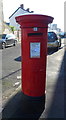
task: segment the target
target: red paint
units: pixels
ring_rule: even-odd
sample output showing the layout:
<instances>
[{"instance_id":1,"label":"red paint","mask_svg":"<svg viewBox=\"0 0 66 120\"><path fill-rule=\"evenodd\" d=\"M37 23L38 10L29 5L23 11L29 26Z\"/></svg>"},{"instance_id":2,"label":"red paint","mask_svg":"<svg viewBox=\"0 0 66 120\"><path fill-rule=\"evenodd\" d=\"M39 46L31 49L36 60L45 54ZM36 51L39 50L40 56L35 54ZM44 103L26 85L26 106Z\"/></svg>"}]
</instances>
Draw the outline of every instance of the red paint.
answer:
<instances>
[{"instance_id":1,"label":"red paint","mask_svg":"<svg viewBox=\"0 0 66 120\"><path fill-rule=\"evenodd\" d=\"M47 34L48 24L52 22L53 20L53 18L49 16L41 15L36 15L32 14L34 15L24 15L17 17L16 16L16 21L21 25L22 35L21 47L22 55L21 54L22 58L22 92L27 95L30 96L36 97L41 96L43 96L45 94L45 90L46 76L46 64L47 48ZM33 43L37 42L39 43L40 41L40 58L30 58L30 45L31 41ZM34 31L34 27L37 27L38 29L38 31ZM37 33L35 34L34 34L32 33ZM36 34L38 33L40 34Z\"/></svg>"}]
</instances>

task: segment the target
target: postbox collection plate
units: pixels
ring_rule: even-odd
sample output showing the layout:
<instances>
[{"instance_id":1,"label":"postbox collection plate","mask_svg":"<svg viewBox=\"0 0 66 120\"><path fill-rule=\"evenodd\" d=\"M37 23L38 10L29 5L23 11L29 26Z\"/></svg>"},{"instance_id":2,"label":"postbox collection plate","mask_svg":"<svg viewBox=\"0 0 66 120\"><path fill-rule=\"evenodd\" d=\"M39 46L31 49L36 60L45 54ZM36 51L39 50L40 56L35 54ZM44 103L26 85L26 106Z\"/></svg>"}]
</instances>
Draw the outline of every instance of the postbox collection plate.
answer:
<instances>
[{"instance_id":1,"label":"postbox collection plate","mask_svg":"<svg viewBox=\"0 0 66 120\"><path fill-rule=\"evenodd\" d=\"M30 42L30 58L40 58L40 42Z\"/></svg>"},{"instance_id":2,"label":"postbox collection plate","mask_svg":"<svg viewBox=\"0 0 66 120\"><path fill-rule=\"evenodd\" d=\"M33 30L34 31L38 31L38 27L34 27Z\"/></svg>"}]
</instances>

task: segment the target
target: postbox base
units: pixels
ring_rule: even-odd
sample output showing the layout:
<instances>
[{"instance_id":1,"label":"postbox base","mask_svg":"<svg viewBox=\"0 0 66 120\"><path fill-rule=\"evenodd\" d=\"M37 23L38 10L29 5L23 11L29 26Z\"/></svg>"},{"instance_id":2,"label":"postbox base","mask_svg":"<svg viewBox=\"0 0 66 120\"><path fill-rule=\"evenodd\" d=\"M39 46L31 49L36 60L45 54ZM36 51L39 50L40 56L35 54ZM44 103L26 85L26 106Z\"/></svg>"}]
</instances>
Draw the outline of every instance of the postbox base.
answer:
<instances>
[{"instance_id":1,"label":"postbox base","mask_svg":"<svg viewBox=\"0 0 66 120\"><path fill-rule=\"evenodd\" d=\"M45 95L40 97L33 97L25 95L22 91L22 114L21 118L30 118L35 120L36 119L40 117L45 108Z\"/></svg>"},{"instance_id":2,"label":"postbox base","mask_svg":"<svg viewBox=\"0 0 66 120\"><path fill-rule=\"evenodd\" d=\"M33 97L35 96L30 96L26 94L23 93L23 92L22 90L22 95L27 99L32 100L44 100L45 102L45 100L46 95L44 94L43 96Z\"/></svg>"}]
</instances>

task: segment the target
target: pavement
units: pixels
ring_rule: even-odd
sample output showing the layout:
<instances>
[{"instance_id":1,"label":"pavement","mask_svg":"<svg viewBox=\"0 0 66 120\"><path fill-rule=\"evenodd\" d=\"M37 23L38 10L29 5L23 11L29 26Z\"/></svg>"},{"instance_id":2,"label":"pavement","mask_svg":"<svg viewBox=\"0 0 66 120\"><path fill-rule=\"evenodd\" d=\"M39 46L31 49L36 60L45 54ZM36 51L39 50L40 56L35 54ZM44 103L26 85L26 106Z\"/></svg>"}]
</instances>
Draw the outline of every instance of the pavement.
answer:
<instances>
[{"instance_id":1,"label":"pavement","mask_svg":"<svg viewBox=\"0 0 66 120\"><path fill-rule=\"evenodd\" d=\"M34 98L25 96L20 90L18 93L9 100L7 104L3 110L2 114L2 118L3 120L8 119L6 120L13 119L21 119L21 120L25 118L27 119L28 118L31 120L35 120L39 119L40 116L44 109L44 97L39 98L35 98L34 100Z\"/></svg>"},{"instance_id":2,"label":"pavement","mask_svg":"<svg viewBox=\"0 0 66 120\"><path fill-rule=\"evenodd\" d=\"M65 50L63 57L60 69L56 83L56 85L54 87L54 92L53 90L52 92L50 88L47 92L47 95L49 95L49 99L52 99L51 102L51 104L49 104L49 108L47 111L47 103L49 103L50 101L49 102L47 97L46 99L46 103L45 103L44 98L44 97L33 99L35 98L30 98L24 95L21 91L20 86L18 89L16 92L17 93L15 93L11 96L10 97L8 100L8 102L6 103L2 112L2 120L13 120L11 119L15 120L19 119L23 120L21 119L25 120L23 119L36 120L43 120L52 118L52 120L56 119L55 118L59 119L60 118L61 120L65 120L63 119L66 118L66 114L64 117L64 113L66 112L66 106L63 106L66 104L64 103L65 97L66 86L65 82L66 74L64 74L64 72L66 69L66 62L65 64L66 58L66 52ZM50 93L50 90L52 94L53 94L52 98L51 98L49 93ZM44 103L45 105L45 109L44 107Z\"/></svg>"}]
</instances>

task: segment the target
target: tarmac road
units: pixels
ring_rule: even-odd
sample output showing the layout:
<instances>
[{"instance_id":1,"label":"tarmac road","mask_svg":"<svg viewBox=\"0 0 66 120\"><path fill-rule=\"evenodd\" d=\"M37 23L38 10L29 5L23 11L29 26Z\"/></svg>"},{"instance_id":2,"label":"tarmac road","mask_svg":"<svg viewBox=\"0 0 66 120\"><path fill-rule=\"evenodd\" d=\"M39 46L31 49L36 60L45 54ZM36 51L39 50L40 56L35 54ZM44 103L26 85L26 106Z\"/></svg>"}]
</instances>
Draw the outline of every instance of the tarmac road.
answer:
<instances>
[{"instance_id":1,"label":"tarmac road","mask_svg":"<svg viewBox=\"0 0 66 120\"><path fill-rule=\"evenodd\" d=\"M2 50L2 91L3 103L5 99L6 100L9 96L10 95L11 95L20 84L20 80L17 80L17 76L20 76L21 72L21 64L20 60L21 52L20 43L19 43L14 47L12 46Z\"/></svg>"}]
</instances>

